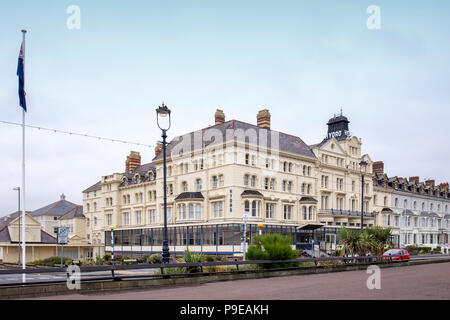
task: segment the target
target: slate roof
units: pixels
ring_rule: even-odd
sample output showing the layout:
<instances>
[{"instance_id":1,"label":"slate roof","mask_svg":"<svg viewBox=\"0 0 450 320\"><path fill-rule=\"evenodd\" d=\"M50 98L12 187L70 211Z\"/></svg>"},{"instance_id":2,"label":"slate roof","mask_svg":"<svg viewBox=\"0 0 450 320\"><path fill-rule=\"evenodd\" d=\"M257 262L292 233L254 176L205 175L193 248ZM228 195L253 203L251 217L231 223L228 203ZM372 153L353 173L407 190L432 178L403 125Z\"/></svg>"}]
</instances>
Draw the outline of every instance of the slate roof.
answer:
<instances>
[{"instance_id":1,"label":"slate roof","mask_svg":"<svg viewBox=\"0 0 450 320\"><path fill-rule=\"evenodd\" d=\"M180 194L175 198L175 200L188 199L204 199L204 197L201 192L184 192Z\"/></svg>"},{"instance_id":2,"label":"slate roof","mask_svg":"<svg viewBox=\"0 0 450 320\"><path fill-rule=\"evenodd\" d=\"M59 218L61 220L74 218L81 217L79 218L83 218L85 217L83 213L83 207L81 206L76 206L75 208L68 212L66 214Z\"/></svg>"},{"instance_id":3,"label":"slate roof","mask_svg":"<svg viewBox=\"0 0 450 320\"><path fill-rule=\"evenodd\" d=\"M317 200L312 197L301 197L299 201L302 202L318 202Z\"/></svg>"},{"instance_id":4,"label":"slate roof","mask_svg":"<svg viewBox=\"0 0 450 320\"><path fill-rule=\"evenodd\" d=\"M77 205L71 202L65 200L61 200L31 212L30 215L34 217L37 216L45 215L52 216L62 216L74 209Z\"/></svg>"},{"instance_id":5,"label":"slate roof","mask_svg":"<svg viewBox=\"0 0 450 320\"><path fill-rule=\"evenodd\" d=\"M244 190L241 194L241 196L246 195L253 195L258 196L262 196L264 195L259 192L260 191L253 190Z\"/></svg>"},{"instance_id":6,"label":"slate roof","mask_svg":"<svg viewBox=\"0 0 450 320\"><path fill-rule=\"evenodd\" d=\"M96 183L83 191L82 192L84 193L96 191L101 190L101 181L100 181Z\"/></svg>"},{"instance_id":7,"label":"slate roof","mask_svg":"<svg viewBox=\"0 0 450 320\"><path fill-rule=\"evenodd\" d=\"M430 216L439 217L439 215L433 212L424 212L426 211L419 213L422 215Z\"/></svg>"},{"instance_id":8,"label":"slate roof","mask_svg":"<svg viewBox=\"0 0 450 320\"><path fill-rule=\"evenodd\" d=\"M148 163L137 167L130 173L123 173L122 175L127 178L127 183L121 182L120 187L137 184L137 183L134 177L137 173L140 177L140 183L144 183L150 181L150 177L148 176L148 172L151 171L156 174L156 165L153 163Z\"/></svg>"},{"instance_id":9,"label":"slate roof","mask_svg":"<svg viewBox=\"0 0 450 320\"><path fill-rule=\"evenodd\" d=\"M183 139L190 137L190 143L184 147L190 150L183 150L180 148L184 153L189 152L213 145L217 145L220 143L229 141L234 139L240 142L248 142L248 137L240 136L239 132L244 132L247 130L252 129L256 131L256 143L271 148L271 138L274 133L279 134L279 146L273 146L279 150L316 159L316 157L310 148L304 142L301 138L284 133L272 130L268 130L251 124L236 120L229 120L229 121L189 133L185 135L174 138L167 146L167 155L170 156L174 150L175 146L179 147L183 146ZM202 145L195 143L194 145L194 137L204 137L204 133L212 128L221 134L221 141L217 141L213 138L208 141L205 139L199 139ZM162 152L152 160L158 160L163 158ZM265 137L265 133L267 137L263 139L267 141L260 141L261 136Z\"/></svg>"}]
</instances>

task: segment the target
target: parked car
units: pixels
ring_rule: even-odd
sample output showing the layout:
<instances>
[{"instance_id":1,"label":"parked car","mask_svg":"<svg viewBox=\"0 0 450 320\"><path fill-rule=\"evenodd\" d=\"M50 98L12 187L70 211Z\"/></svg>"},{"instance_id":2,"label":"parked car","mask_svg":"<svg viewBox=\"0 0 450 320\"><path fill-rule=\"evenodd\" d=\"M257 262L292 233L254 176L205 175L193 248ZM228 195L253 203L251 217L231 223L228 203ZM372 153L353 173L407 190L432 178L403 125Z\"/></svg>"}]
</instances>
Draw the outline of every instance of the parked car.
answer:
<instances>
[{"instance_id":1,"label":"parked car","mask_svg":"<svg viewBox=\"0 0 450 320\"><path fill-rule=\"evenodd\" d=\"M410 255L408 251L404 249L391 249L383 253L383 256L385 260L390 259L393 261L397 261L402 260L407 261L410 259ZM388 257L391 256L395 256L391 258Z\"/></svg>"}]
</instances>

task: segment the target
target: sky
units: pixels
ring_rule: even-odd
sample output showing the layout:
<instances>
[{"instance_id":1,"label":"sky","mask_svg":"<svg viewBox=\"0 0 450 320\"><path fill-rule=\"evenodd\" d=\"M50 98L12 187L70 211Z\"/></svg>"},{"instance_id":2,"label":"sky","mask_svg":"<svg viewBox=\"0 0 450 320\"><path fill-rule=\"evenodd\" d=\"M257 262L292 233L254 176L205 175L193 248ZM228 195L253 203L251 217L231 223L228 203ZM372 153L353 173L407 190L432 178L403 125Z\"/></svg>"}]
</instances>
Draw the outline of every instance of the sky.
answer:
<instances>
[{"instance_id":1,"label":"sky","mask_svg":"<svg viewBox=\"0 0 450 320\"><path fill-rule=\"evenodd\" d=\"M22 115L18 102L17 59L22 38L21 29L26 29L25 81L28 108L26 124L155 145L162 135L157 126L155 109L164 101L172 111L172 126L168 133L169 139L214 124L214 113L217 108L223 109L227 120L234 119L256 124L256 113L263 108L270 109L272 129L301 137L308 145L320 142L326 134L326 122L341 109L349 119L350 132L363 140L363 149L374 161L382 160L389 176L430 178L440 182L450 181L449 163L450 75L450 21L446 14L450 8L448 1L321 1L60 1L2 1L0 5L0 120L21 123ZM58 200L63 192L69 201L81 204L83 190L100 180L101 176L124 171L126 157L132 149L141 153L143 163L150 162L154 155L154 148L137 146L27 129L26 134L26 210L33 210ZM17 210L17 192L12 189L21 185L21 127L0 123L0 216ZM373 14L366 11L371 4L380 8L380 29L369 29L366 22ZM79 7L80 28L69 28L75 14L67 9L73 4Z\"/></svg>"}]
</instances>

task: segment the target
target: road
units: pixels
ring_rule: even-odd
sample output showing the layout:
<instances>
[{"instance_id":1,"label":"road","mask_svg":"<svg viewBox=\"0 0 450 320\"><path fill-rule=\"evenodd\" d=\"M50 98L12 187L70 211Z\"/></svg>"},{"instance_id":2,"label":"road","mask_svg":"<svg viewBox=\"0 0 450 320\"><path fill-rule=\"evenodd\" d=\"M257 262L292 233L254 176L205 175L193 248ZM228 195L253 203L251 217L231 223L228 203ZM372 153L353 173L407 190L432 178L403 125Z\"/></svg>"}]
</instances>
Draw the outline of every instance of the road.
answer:
<instances>
[{"instance_id":1,"label":"road","mask_svg":"<svg viewBox=\"0 0 450 320\"><path fill-rule=\"evenodd\" d=\"M52 297L43 297L38 299L64 300L73 299L106 300L127 300L131 299L144 300L220 300L224 299L229 300L274 300L342 299L347 300L375 299L416 300L431 299L450 300L450 262L401 267L385 268L381 269L381 289L368 290L366 283L369 276L365 270L319 274L278 277L259 279L217 282L193 286L184 286L106 294L81 295L77 294Z\"/></svg>"}]
</instances>

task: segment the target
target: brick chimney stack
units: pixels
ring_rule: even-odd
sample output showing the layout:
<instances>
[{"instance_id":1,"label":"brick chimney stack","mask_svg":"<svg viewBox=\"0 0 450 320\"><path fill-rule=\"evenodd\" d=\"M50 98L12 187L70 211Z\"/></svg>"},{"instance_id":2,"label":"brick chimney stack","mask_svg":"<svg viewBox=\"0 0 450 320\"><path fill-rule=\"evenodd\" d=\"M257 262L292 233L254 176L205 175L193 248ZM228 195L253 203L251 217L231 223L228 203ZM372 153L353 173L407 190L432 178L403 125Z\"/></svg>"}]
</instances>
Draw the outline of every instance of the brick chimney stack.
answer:
<instances>
[{"instance_id":1,"label":"brick chimney stack","mask_svg":"<svg viewBox=\"0 0 450 320\"><path fill-rule=\"evenodd\" d=\"M225 115L223 111L224 110L218 109L217 109L215 113L215 124L218 125L216 124L221 124L225 122Z\"/></svg>"},{"instance_id":2,"label":"brick chimney stack","mask_svg":"<svg viewBox=\"0 0 450 320\"><path fill-rule=\"evenodd\" d=\"M373 173L377 174L378 175L383 175L384 173L384 162L382 161L377 161L372 164L373 169Z\"/></svg>"},{"instance_id":3,"label":"brick chimney stack","mask_svg":"<svg viewBox=\"0 0 450 320\"><path fill-rule=\"evenodd\" d=\"M137 167L141 165L141 158L140 153L135 151L131 151L126 160L126 166L125 171L126 173L130 173Z\"/></svg>"},{"instance_id":4,"label":"brick chimney stack","mask_svg":"<svg viewBox=\"0 0 450 320\"><path fill-rule=\"evenodd\" d=\"M411 182L415 182L416 185L420 184L419 183L419 176L415 176L413 177L409 177L409 181Z\"/></svg>"},{"instance_id":5,"label":"brick chimney stack","mask_svg":"<svg viewBox=\"0 0 450 320\"><path fill-rule=\"evenodd\" d=\"M260 111L259 111L257 115L257 126L265 129L270 130L270 125L271 115L268 109L264 109Z\"/></svg>"},{"instance_id":6,"label":"brick chimney stack","mask_svg":"<svg viewBox=\"0 0 450 320\"><path fill-rule=\"evenodd\" d=\"M155 149L155 157L157 157L162 151L162 144L161 142L157 142Z\"/></svg>"},{"instance_id":7,"label":"brick chimney stack","mask_svg":"<svg viewBox=\"0 0 450 320\"><path fill-rule=\"evenodd\" d=\"M426 180L425 183L427 186L430 186L434 188L435 184L435 180L429 179L430 180Z\"/></svg>"}]
</instances>

